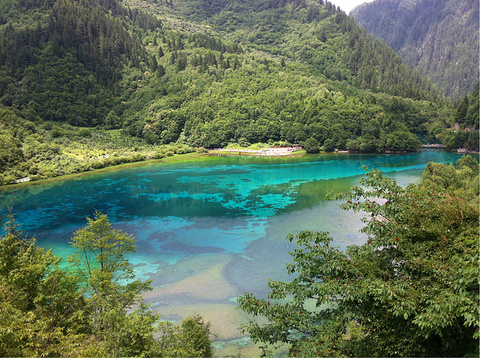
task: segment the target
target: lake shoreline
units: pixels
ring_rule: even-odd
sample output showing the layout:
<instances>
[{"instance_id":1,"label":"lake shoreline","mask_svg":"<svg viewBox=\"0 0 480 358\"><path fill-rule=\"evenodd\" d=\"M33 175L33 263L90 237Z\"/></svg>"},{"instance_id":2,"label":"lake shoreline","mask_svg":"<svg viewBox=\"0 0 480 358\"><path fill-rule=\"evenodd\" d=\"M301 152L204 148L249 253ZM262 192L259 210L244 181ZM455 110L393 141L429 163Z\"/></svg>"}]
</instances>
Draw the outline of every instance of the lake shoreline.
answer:
<instances>
[{"instance_id":1,"label":"lake shoreline","mask_svg":"<svg viewBox=\"0 0 480 358\"><path fill-rule=\"evenodd\" d=\"M183 154L159 159L149 159L141 161L121 164L87 171L78 173L70 174L49 178L12 183L0 186L0 191L3 191L11 189L16 189L33 185L38 185L58 182L106 172L113 172L136 167L160 164L165 164L182 162L197 161L201 158L207 159L209 157L208 153L191 153L187 154Z\"/></svg>"},{"instance_id":2,"label":"lake shoreline","mask_svg":"<svg viewBox=\"0 0 480 358\"><path fill-rule=\"evenodd\" d=\"M16 182L3 185L0 185L0 191L25 187L32 185L37 185L58 182L95 174L107 172L113 172L130 168L160 164L165 164L203 160L208 160L209 157L220 156L215 150L210 150L206 153L196 153L178 154L168 157L157 159L148 159L140 161L120 164L97 169L90 170L83 172L69 174L48 178L36 179L32 179L28 177L17 180ZM249 156L266 157L280 157L287 156L282 154L270 155L262 155L255 153L256 151L251 152L247 149L241 152L250 153ZM221 149L225 156L234 154L239 155L235 150L229 150ZM303 150L298 150L289 156L301 156L307 153Z\"/></svg>"},{"instance_id":3,"label":"lake shoreline","mask_svg":"<svg viewBox=\"0 0 480 358\"><path fill-rule=\"evenodd\" d=\"M4 191L26 187L32 185L38 185L59 182L95 174L119 171L125 169L152 165L205 160L212 157L221 157L225 156L236 157L280 158L289 157L300 157L310 155L303 148L294 150L279 150L275 151L269 148L256 150L244 149L216 149L210 150L206 153L196 153L178 154L168 157L157 159L148 159L136 162L125 163L87 171L48 178L36 179L24 178L14 183L0 185L0 191ZM345 155L368 154L380 154L378 153L361 153L350 151L335 151L330 153L326 152L314 153L315 154ZM403 152L382 153L388 155L408 154ZM443 148L421 148L428 150L446 150ZM458 153L461 154L470 154L468 153Z\"/></svg>"},{"instance_id":4,"label":"lake shoreline","mask_svg":"<svg viewBox=\"0 0 480 358\"><path fill-rule=\"evenodd\" d=\"M239 149L229 149L231 148L223 149L221 148L210 150L208 154L220 156L226 155L245 156L273 157L281 157L299 155L303 155L307 153L302 147L296 146L292 146L290 147L269 147L261 149L247 149L243 148Z\"/></svg>"}]
</instances>

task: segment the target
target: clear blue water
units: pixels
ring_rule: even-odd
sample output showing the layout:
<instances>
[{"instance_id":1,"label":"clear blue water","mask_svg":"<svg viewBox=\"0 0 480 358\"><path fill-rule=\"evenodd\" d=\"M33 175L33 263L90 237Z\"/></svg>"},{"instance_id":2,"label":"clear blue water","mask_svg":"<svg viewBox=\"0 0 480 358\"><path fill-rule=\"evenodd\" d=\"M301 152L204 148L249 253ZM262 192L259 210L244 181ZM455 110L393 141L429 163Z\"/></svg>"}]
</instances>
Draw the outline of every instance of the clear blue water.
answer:
<instances>
[{"instance_id":1,"label":"clear blue water","mask_svg":"<svg viewBox=\"0 0 480 358\"><path fill-rule=\"evenodd\" d=\"M6 215L8 207L12 208L23 231L37 239L38 245L50 248L59 256L66 257L72 253L69 242L74 232L86 224L86 217L97 211L107 214L115 227L135 236L138 240L138 251L130 257L139 277L152 279L155 290L146 298L169 319L180 319L189 313L200 313L218 320L235 320L240 313L233 314L231 310L235 305L235 296L247 291L262 295L267 293L265 278L287 279L284 268L293 246L284 239L287 234L305 230L330 231L336 245L343 248L351 244L361 244L365 238L357 233L360 226L359 215L341 211L336 203L323 201L324 195L330 191L341 192L354 185L363 173L362 165L380 169L403 185L418 181L425 165L428 161L455 162L460 156L440 151L423 151L418 153L405 155L321 155L298 158L213 157L203 161L172 164L159 164L91 175L52 184L33 185L17 189L0 191L0 215ZM232 333L223 335L225 340L238 338ZM226 323L218 328L227 332L230 328Z\"/></svg>"}]
</instances>

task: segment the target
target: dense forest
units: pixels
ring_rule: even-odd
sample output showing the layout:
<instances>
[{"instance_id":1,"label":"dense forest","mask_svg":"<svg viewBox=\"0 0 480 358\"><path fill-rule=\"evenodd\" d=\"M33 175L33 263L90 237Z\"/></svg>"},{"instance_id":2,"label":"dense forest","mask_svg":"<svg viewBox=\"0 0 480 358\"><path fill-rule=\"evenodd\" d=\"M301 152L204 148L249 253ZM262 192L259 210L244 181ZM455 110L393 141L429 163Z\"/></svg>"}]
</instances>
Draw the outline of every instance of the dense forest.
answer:
<instances>
[{"instance_id":1,"label":"dense forest","mask_svg":"<svg viewBox=\"0 0 480 358\"><path fill-rule=\"evenodd\" d=\"M414 1L404 0L377 0L370 3L363 4L354 9L351 14L357 23L363 27L370 34L388 44L411 66L432 80L447 96L457 99L471 93L478 82L479 76L479 40L478 36L479 22L479 3L475 0L418 0Z\"/></svg>"},{"instance_id":2,"label":"dense forest","mask_svg":"<svg viewBox=\"0 0 480 358\"><path fill-rule=\"evenodd\" d=\"M479 134L479 87L478 84L472 94L466 95L456 106L454 130L450 130L440 129L435 135L441 142L445 144L448 149L463 148L473 151L478 151L479 147L478 132ZM434 135L435 128L430 134Z\"/></svg>"},{"instance_id":3,"label":"dense forest","mask_svg":"<svg viewBox=\"0 0 480 358\"><path fill-rule=\"evenodd\" d=\"M342 150L379 153L417 150L421 143L418 138L447 143L450 148L475 148L479 132L471 131L464 135L453 135L456 111L432 84L405 64L391 48L370 36L330 2L321 0L219 2L197 1L145 1L1 0L0 8L0 183L6 184L25 177L37 179L87 171L107 166L230 145L248 146L254 143L301 144L310 152Z\"/></svg>"}]
</instances>

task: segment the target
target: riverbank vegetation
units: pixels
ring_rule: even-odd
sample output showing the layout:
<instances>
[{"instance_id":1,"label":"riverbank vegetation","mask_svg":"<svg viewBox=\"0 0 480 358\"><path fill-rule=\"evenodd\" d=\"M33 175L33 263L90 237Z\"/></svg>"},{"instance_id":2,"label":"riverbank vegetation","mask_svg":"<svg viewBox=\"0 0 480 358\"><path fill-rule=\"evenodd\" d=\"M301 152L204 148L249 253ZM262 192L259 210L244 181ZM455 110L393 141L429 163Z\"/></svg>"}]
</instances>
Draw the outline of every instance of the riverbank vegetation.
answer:
<instances>
[{"instance_id":1,"label":"riverbank vegetation","mask_svg":"<svg viewBox=\"0 0 480 358\"><path fill-rule=\"evenodd\" d=\"M142 162L146 160L167 158L180 154L209 152L201 148L193 148L187 145L180 144L152 145L139 138L126 135L120 130L104 130L96 128L76 127L68 124L47 122L38 127L28 125L11 111L7 110L0 111L0 121L7 130L0 136L3 140L0 144L0 185L13 183L20 178L27 178L31 181L87 172L126 163ZM14 132L14 136L6 134Z\"/></svg>"},{"instance_id":2,"label":"riverbank vegetation","mask_svg":"<svg viewBox=\"0 0 480 358\"><path fill-rule=\"evenodd\" d=\"M432 163L428 165L420 183L403 188L376 170L370 171L361 182L361 187L354 187L349 192L333 197L345 200L342 209L365 212L363 232L368 235L368 241L363 246L349 246L345 253L330 245L331 239L326 232L302 232L295 236L289 235L287 240L296 242L299 248L291 253L294 262L287 264L287 271L295 276L291 282L271 281L268 299L258 298L247 292L240 299L240 308L256 317L266 318L266 324L254 319L242 328L257 342L266 346L282 343L288 344L290 355L304 357L333 356L479 356L479 280L478 271L479 219L478 160L468 156L459 159L456 166Z\"/></svg>"},{"instance_id":3,"label":"riverbank vegetation","mask_svg":"<svg viewBox=\"0 0 480 358\"><path fill-rule=\"evenodd\" d=\"M430 131L430 135L445 144L446 148L452 150L452 149L461 148L465 151L478 152L479 148L479 87L478 84L471 94L465 96L457 105L455 111L453 129L452 127L448 128L443 127L437 123Z\"/></svg>"},{"instance_id":4,"label":"riverbank vegetation","mask_svg":"<svg viewBox=\"0 0 480 358\"><path fill-rule=\"evenodd\" d=\"M419 143L417 136L447 143L450 149L461 147L474 148L479 139L474 125L461 126L465 133L454 132L455 110L430 82L404 64L392 49L369 36L348 17L328 1L248 1L241 4L208 4L202 1L152 2L133 0L120 3L116 1L29 0L0 3L0 170L3 184L26 177L43 178L90 170L99 167L205 148L219 148L234 144L246 147L254 143L285 142L308 147L313 151L348 150L367 153L379 153L417 150ZM469 97L467 107L479 105Z\"/></svg>"}]
</instances>

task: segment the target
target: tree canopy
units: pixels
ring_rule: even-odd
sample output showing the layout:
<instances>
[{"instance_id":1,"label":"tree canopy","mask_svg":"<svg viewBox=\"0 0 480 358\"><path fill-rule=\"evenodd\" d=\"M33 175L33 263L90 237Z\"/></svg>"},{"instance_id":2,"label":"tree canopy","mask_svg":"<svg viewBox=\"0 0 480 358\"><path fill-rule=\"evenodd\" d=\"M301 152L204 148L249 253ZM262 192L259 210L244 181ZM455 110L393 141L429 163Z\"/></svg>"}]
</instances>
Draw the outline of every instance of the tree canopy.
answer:
<instances>
[{"instance_id":1,"label":"tree canopy","mask_svg":"<svg viewBox=\"0 0 480 358\"><path fill-rule=\"evenodd\" d=\"M141 293L150 288L150 281L135 280L132 269L125 255L135 250L135 239L120 231L112 229L107 217L97 212L93 218L88 218L88 225L75 233L71 243L78 250L78 254L70 258L71 270L59 268L60 259L55 257L52 253L36 246L34 241L22 236L12 215L6 227L6 233L0 240L0 302L1 306L0 325L0 355L20 357L40 356L131 357L159 356L178 357L193 356L210 357L214 354L211 345L213 337L209 324L198 316L189 317L178 326L160 319L160 315L154 312L143 302Z\"/></svg>"},{"instance_id":2,"label":"tree canopy","mask_svg":"<svg viewBox=\"0 0 480 358\"><path fill-rule=\"evenodd\" d=\"M331 239L326 232L302 232L295 236L289 235L288 240L297 242L298 249L291 253L294 261L287 265L288 272L295 275L291 282L269 281L271 291L267 298L258 298L247 292L240 300L240 307L247 312L267 319L263 325L254 319L242 328L256 341L266 344L288 343L290 356L477 356L479 333L479 252L479 224L478 191L475 203L470 203L448 186L413 185L403 188L377 170L371 170L361 181L361 185L335 197L346 201L341 208L365 212L363 232L369 235L365 245L348 247L344 253L331 245ZM424 181L432 180L432 170L426 169ZM470 180L478 174L478 163L472 162L476 172L470 174ZM469 160L464 158L459 165L461 172ZM438 169L435 178L437 184L442 176Z\"/></svg>"},{"instance_id":3,"label":"tree canopy","mask_svg":"<svg viewBox=\"0 0 480 358\"><path fill-rule=\"evenodd\" d=\"M253 143L282 142L307 146L309 150L348 150L358 152L416 151L420 144L417 135L426 135L453 148L464 147L474 150L479 134L470 128L475 122L474 100L469 97L456 113L428 80L406 65L387 45L375 40L330 2L309 0L254 1L210 3L198 0L172 2L135 0L121 1L65 0L39 1L11 1L0 3L0 185L26 177L33 180L97 169L107 166L152 158L167 145L187 146L194 149L224 147L232 143L248 146ZM453 132L454 116L461 118L462 133Z\"/></svg>"}]
</instances>

